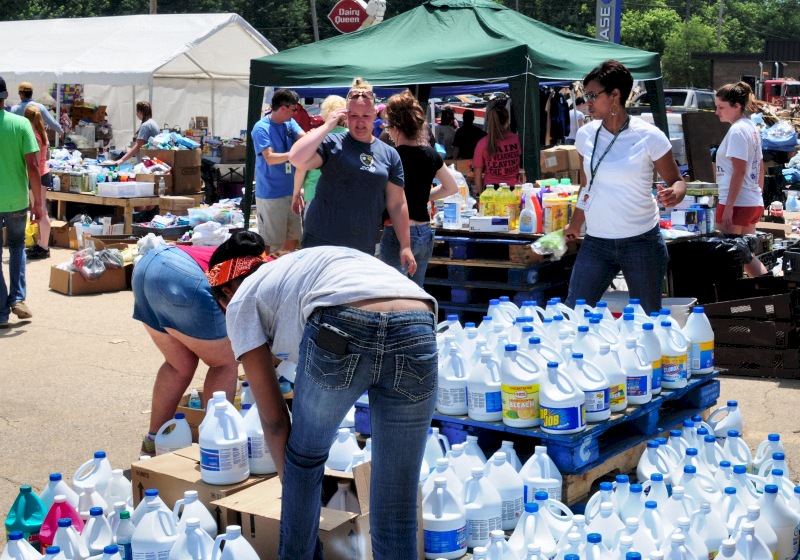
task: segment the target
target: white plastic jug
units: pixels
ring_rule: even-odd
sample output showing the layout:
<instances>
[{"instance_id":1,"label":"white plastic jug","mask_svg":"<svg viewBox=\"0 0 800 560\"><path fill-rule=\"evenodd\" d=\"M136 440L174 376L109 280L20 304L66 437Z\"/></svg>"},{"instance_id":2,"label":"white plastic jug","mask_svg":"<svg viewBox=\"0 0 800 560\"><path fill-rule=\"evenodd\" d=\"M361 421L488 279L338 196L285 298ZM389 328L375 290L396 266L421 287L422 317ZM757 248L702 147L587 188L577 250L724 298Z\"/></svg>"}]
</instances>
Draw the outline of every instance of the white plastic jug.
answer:
<instances>
[{"instance_id":1,"label":"white plastic jug","mask_svg":"<svg viewBox=\"0 0 800 560\"><path fill-rule=\"evenodd\" d=\"M484 338L488 339L489 335L493 332L493 328L494 324L493 319L490 315L487 315L482 318L481 324L477 327L480 335Z\"/></svg>"},{"instance_id":2,"label":"white plastic jug","mask_svg":"<svg viewBox=\"0 0 800 560\"><path fill-rule=\"evenodd\" d=\"M340 428L330 450L328 458L326 462L326 467L332 470L344 471L351 460L353 453L360 449L355 436L348 428Z\"/></svg>"},{"instance_id":3,"label":"white plastic jug","mask_svg":"<svg viewBox=\"0 0 800 560\"><path fill-rule=\"evenodd\" d=\"M64 554L58 546L50 546L46 548L44 557L41 557L44 560L69 560ZM39 559L40 555L38 554L33 558ZM114 560L121 560L118 555ZM6 558L4 555L2 558ZM96 558L102 558L101 556Z\"/></svg>"},{"instance_id":4,"label":"white plastic jug","mask_svg":"<svg viewBox=\"0 0 800 560\"><path fill-rule=\"evenodd\" d=\"M63 518L58 520L58 528L55 534L53 545L61 548L65 556L74 560L86 560L91 555L86 545L85 539L76 530L73 526L71 518Z\"/></svg>"},{"instance_id":5,"label":"white plastic jug","mask_svg":"<svg viewBox=\"0 0 800 560\"><path fill-rule=\"evenodd\" d=\"M688 365L690 373L694 375L706 375L714 371L714 332L702 306L695 306L690 314L682 331L689 344L689 358Z\"/></svg>"},{"instance_id":6,"label":"white plastic jug","mask_svg":"<svg viewBox=\"0 0 800 560\"><path fill-rule=\"evenodd\" d=\"M557 467L547 453L547 446L535 446L534 453L521 468L519 473L524 485L524 504L532 501L536 493L544 491L548 497L560 502L562 497L563 478Z\"/></svg>"},{"instance_id":7,"label":"white plastic jug","mask_svg":"<svg viewBox=\"0 0 800 560\"><path fill-rule=\"evenodd\" d=\"M128 512L128 519L133 510L128 509L127 503L123 502L117 502L113 504L113 508L112 512L108 515L107 519L113 534L116 530L120 523L121 519L121 514L124 510Z\"/></svg>"},{"instance_id":8,"label":"white plastic jug","mask_svg":"<svg viewBox=\"0 0 800 560\"><path fill-rule=\"evenodd\" d=\"M583 555L585 547L585 543L583 541L583 536L578 533L568 533L560 540L555 558L555 560L573 560L577 558L580 559L584 557Z\"/></svg>"},{"instance_id":9,"label":"white plastic jug","mask_svg":"<svg viewBox=\"0 0 800 560\"><path fill-rule=\"evenodd\" d=\"M728 534L732 534L735 526L736 521L739 517L746 516L746 506L739 498L737 494L737 489L733 487L725 487L723 497L718 504L715 505L715 510L719 512L719 516L725 524Z\"/></svg>"},{"instance_id":10,"label":"white plastic jug","mask_svg":"<svg viewBox=\"0 0 800 560\"><path fill-rule=\"evenodd\" d=\"M625 519L631 517L641 518L645 508L645 497L642 486L641 484L630 484L628 498L622 503L618 505L619 513L618 513L621 519Z\"/></svg>"},{"instance_id":11,"label":"white plastic jug","mask_svg":"<svg viewBox=\"0 0 800 560\"><path fill-rule=\"evenodd\" d=\"M100 507L104 512L104 514L109 512L110 508L109 505L91 484L89 484L84 487L84 492L79 495L79 503L78 510L79 514L84 521L88 520L90 516L90 510L94 507Z\"/></svg>"},{"instance_id":12,"label":"white plastic jug","mask_svg":"<svg viewBox=\"0 0 800 560\"><path fill-rule=\"evenodd\" d=\"M650 480L643 483L643 487L648 491L648 501L652 501L656 503L659 508L664 506L669 498L669 491L663 474L657 472L653 472Z\"/></svg>"},{"instance_id":13,"label":"white plastic jug","mask_svg":"<svg viewBox=\"0 0 800 560\"><path fill-rule=\"evenodd\" d=\"M150 504L154 503L158 505L159 508L171 514L172 512L160 497L157 489L146 489L144 498L135 509L130 518L133 524L138 526L142 518L148 511Z\"/></svg>"},{"instance_id":14,"label":"white plastic jug","mask_svg":"<svg viewBox=\"0 0 800 560\"><path fill-rule=\"evenodd\" d=\"M423 499L434 490L434 481L438 478L443 477L447 480L448 486L454 494L460 496L463 489L463 483L453 467L451 466L449 458L439 458L434 469L422 487L422 495ZM471 476L471 467L470 465L469 470Z\"/></svg>"},{"instance_id":15,"label":"white plastic jug","mask_svg":"<svg viewBox=\"0 0 800 560\"><path fill-rule=\"evenodd\" d=\"M455 472L460 481L462 482L471 476L471 468L478 465L472 456L466 455L464 451L466 446L466 442L461 444L453 444L446 458L449 459L451 467ZM459 488L458 496L460 497L461 493Z\"/></svg>"},{"instance_id":16,"label":"white plastic jug","mask_svg":"<svg viewBox=\"0 0 800 560\"><path fill-rule=\"evenodd\" d=\"M728 531L726 526L717 513L708 502L702 502L698 510L692 515L692 529L703 538L705 545L709 552L709 557L716 556L722 545L722 543L728 536Z\"/></svg>"},{"instance_id":17,"label":"white plastic jug","mask_svg":"<svg viewBox=\"0 0 800 560\"><path fill-rule=\"evenodd\" d=\"M228 409L228 403L217 402L214 406L214 416L206 424L199 433L201 479L208 484L234 484L245 480L250 474L248 456L248 438L243 426L243 420L238 411Z\"/></svg>"},{"instance_id":18,"label":"white plastic jug","mask_svg":"<svg viewBox=\"0 0 800 560\"><path fill-rule=\"evenodd\" d=\"M672 489L672 494L662 509L661 513L665 528L667 534L671 534L677 526L676 524L679 517L690 517L696 508L696 503L692 497L684 494L684 488L680 486L674 486Z\"/></svg>"},{"instance_id":19,"label":"white plastic jug","mask_svg":"<svg viewBox=\"0 0 800 560\"><path fill-rule=\"evenodd\" d=\"M255 399L252 390L248 381L243 381L240 394L240 401L242 406L246 404L253 405L255 404Z\"/></svg>"},{"instance_id":20,"label":"white plastic jug","mask_svg":"<svg viewBox=\"0 0 800 560\"><path fill-rule=\"evenodd\" d=\"M490 542L486 545L487 551L487 560L518 560L516 553L511 550L505 539L505 533L501 530L495 530L490 533Z\"/></svg>"},{"instance_id":21,"label":"white plastic jug","mask_svg":"<svg viewBox=\"0 0 800 560\"><path fill-rule=\"evenodd\" d=\"M580 432L586 430L585 396L582 390L561 370L557 362L547 362L547 376L540 389L540 414L542 421L541 428L545 433L559 434L568 434Z\"/></svg>"},{"instance_id":22,"label":"white plastic jug","mask_svg":"<svg viewBox=\"0 0 800 560\"><path fill-rule=\"evenodd\" d=\"M365 463L366 462L365 455L366 455L364 450L359 450L354 453L350 463L349 463L344 472L348 473L352 473L354 468Z\"/></svg>"},{"instance_id":23,"label":"white plastic jug","mask_svg":"<svg viewBox=\"0 0 800 560\"><path fill-rule=\"evenodd\" d=\"M648 361L645 347L637 342L637 338L629 336L618 354L621 367L626 376L626 394L628 403L635 405L647 404L652 398L652 367Z\"/></svg>"},{"instance_id":24,"label":"white plastic jug","mask_svg":"<svg viewBox=\"0 0 800 560\"><path fill-rule=\"evenodd\" d=\"M599 350L600 345L605 341L600 337L593 333L591 333L588 325L583 325L578 327L578 328L575 340L573 344L573 353L577 352L582 354L587 358L593 357Z\"/></svg>"},{"instance_id":25,"label":"white plastic jug","mask_svg":"<svg viewBox=\"0 0 800 560\"><path fill-rule=\"evenodd\" d=\"M131 545L134 560L148 560L152 558L167 557L177 539L171 513L160 508L158 503L150 503L145 514L137 524L133 534Z\"/></svg>"},{"instance_id":26,"label":"white plastic jug","mask_svg":"<svg viewBox=\"0 0 800 560\"><path fill-rule=\"evenodd\" d=\"M729 430L736 430L740 435L744 435L743 419L736 400L728 400L726 406L718 409L709 416L707 421L714 431L714 434L719 438L725 438Z\"/></svg>"},{"instance_id":27,"label":"white plastic jug","mask_svg":"<svg viewBox=\"0 0 800 560\"><path fill-rule=\"evenodd\" d=\"M749 447L740 436L740 432L734 429L726 431L727 436L723 446L723 451L726 459L730 461L734 466L739 465L744 465L747 469L751 468L752 462L752 456Z\"/></svg>"},{"instance_id":28,"label":"white plastic jug","mask_svg":"<svg viewBox=\"0 0 800 560\"><path fill-rule=\"evenodd\" d=\"M353 491L349 480L339 480L337 483L337 489L326 505L327 508L358 514L362 513L358 499Z\"/></svg>"},{"instance_id":29,"label":"white plastic jug","mask_svg":"<svg viewBox=\"0 0 800 560\"><path fill-rule=\"evenodd\" d=\"M214 418L215 412L215 405L219 403L225 404L229 412L235 413L241 422L241 417L240 413L231 402L227 400L227 394L223 391L216 391L212 393L212 398L208 401L204 418L198 428L198 433L202 432L208 422ZM238 424L241 426L243 431L243 424Z\"/></svg>"},{"instance_id":30,"label":"white plastic jug","mask_svg":"<svg viewBox=\"0 0 800 560\"><path fill-rule=\"evenodd\" d=\"M64 495L69 503L77 510L78 505L79 495L64 481L61 473L53 473L49 475L49 480L48 484L38 496L43 503L45 511L48 511L54 502L55 495Z\"/></svg>"},{"instance_id":31,"label":"white plastic jug","mask_svg":"<svg viewBox=\"0 0 800 560\"><path fill-rule=\"evenodd\" d=\"M652 500L648 500L645 504L644 510L640 520L640 525L644 531L648 532L657 546L661 547L668 536L665 530L663 521L656 502Z\"/></svg>"},{"instance_id":32,"label":"white plastic jug","mask_svg":"<svg viewBox=\"0 0 800 560\"><path fill-rule=\"evenodd\" d=\"M743 529L743 524L750 523L755 527L755 532L767 548L769 552L770 557L777 556L778 546L778 540L776 532L760 513L760 507L757 505L747 506L747 515L737 519L732 535L733 538L738 538L740 533Z\"/></svg>"},{"instance_id":33,"label":"white plastic jug","mask_svg":"<svg viewBox=\"0 0 800 560\"><path fill-rule=\"evenodd\" d=\"M461 345L460 345L463 357L467 358L473 354L480 333L473 322L468 322L464 324L465 337Z\"/></svg>"},{"instance_id":34,"label":"white plastic jug","mask_svg":"<svg viewBox=\"0 0 800 560\"><path fill-rule=\"evenodd\" d=\"M502 498L491 482L484 477L483 469L479 467L473 467L470 478L465 481L462 493L462 500L466 511L467 527L467 547L483 546L488 542L490 532L502 528Z\"/></svg>"},{"instance_id":35,"label":"white plastic jug","mask_svg":"<svg viewBox=\"0 0 800 560\"><path fill-rule=\"evenodd\" d=\"M720 462L726 459L723 449L717 444L716 438L712 435L703 435L703 449L700 456L711 473L715 475L719 467ZM707 431L703 428L699 428L698 433L699 435L701 431Z\"/></svg>"},{"instance_id":36,"label":"white plastic jug","mask_svg":"<svg viewBox=\"0 0 800 560\"><path fill-rule=\"evenodd\" d=\"M752 472L760 473L761 465L766 461L772 458L775 452L785 453L785 449L780 439L780 435L776 433L768 434L768 438L760 443L753 458Z\"/></svg>"},{"instance_id":37,"label":"white plastic jug","mask_svg":"<svg viewBox=\"0 0 800 560\"><path fill-rule=\"evenodd\" d=\"M425 558L429 560L462 558L467 550L467 528L466 511L460 499L447 489L447 480L443 477L434 478L434 490L423 499L422 508Z\"/></svg>"},{"instance_id":38,"label":"white plastic jug","mask_svg":"<svg viewBox=\"0 0 800 560\"><path fill-rule=\"evenodd\" d=\"M168 560L211 560L214 543L214 538L207 533L201 526L200 520L194 516L186 519L183 527L176 530L178 535L174 545L169 554Z\"/></svg>"},{"instance_id":39,"label":"white plastic jug","mask_svg":"<svg viewBox=\"0 0 800 560\"><path fill-rule=\"evenodd\" d=\"M721 493L714 483L712 479L696 472L696 468L692 465L687 465L683 467L684 471L682 478L677 483L684 488L685 494L693 499L695 504L699 504L703 502L716 503L721 499Z\"/></svg>"},{"instance_id":40,"label":"white plastic jug","mask_svg":"<svg viewBox=\"0 0 800 560\"><path fill-rule=\"evenodd\" d=\"M247 443L248 461L250 473L259 475L276 473L277 469L264 437L263 427L257 405L248 403L243 403L242 407L245 412L243 417L244 429L247 439ZM210 536L216 537L216 533Z\"/></svg>"},{"instance_id":41,"label":"white plastic jug","mask_svg":"<svg viewBox=\"0 0 800 560\"><path fill-rule=\"evenodd\" d=\"M649 481L654 473L661 474L666 483L672 485L672 480L671 475L676 465L670 463L667 457L659 453L659 444L654 441L648 441L646 450L642 455L637 465L637 479L641 481Z\"/></svg>"},{"instance_id":42,"label":"white plastic jug","mask_svg":"<svg viewBox=\"0 0 800 560\"><path fill-rule=\"evenodd\" d=\"M633 538L623 532L619 537L616 549L611 552L617 552L617 556L614 556L615 560L642 560L642 555L633 549ZM658 551L653 551L649 557L652 560L663 560L663 554ZM659 557L655 555L660 554L662 555ZM631 556L628 556L629 552Z\"/></svg>"},{"instance_id":43,"label":"white plastic jug","mask_svg":"<svg viewBox=\"0 0 800 560\"><path fill-rule=\"evenodd\" d=\"M468 416L474 420L488 422L502 420L503 413L499 362L495 360L493 353L486 349L481 356L481 361L474 367L467 380L468 400Z\"/></svg>"},{"instance_id":44,"label":"white plastic jug","mask_svg":"<svg viewBox=\"0 0 800 560\"><path fill-rule=\"evenodd\" d=\"M599 351L592 360L595 366L599 368L608 380L610 385L610 409L612 413L623 411L627 408L628 403L627 392L627 376L620 363L620 359L618 353L612 349L608 343L601 343Z\"/></svg>"},{"instance_id":45,"label":"white plastic jug","mask_svg":"<svg viewBox=\"0 0 800 560\"><path fill-rule=\"evenodd\" d=\"M584 558L587 560L611 560L611 553L601 534L596 532L592 532L587 535L587 544L584 553Z\"/></svg>"},{"instance_id":46,"label":"white plastic jug","mask_svg":"<svg viewBox=\"0 0 800 560\"><path fill-rule=\"evenodd\" d=\"M112 474L103 497L109 506L113 506L116 502L125 502L128 506L133 507L133 501L132 484L124 475L122 469L113 469Z\"/></svg>"},{"instance_id":47,"label":"white plastic jug","mask_svg":"<svg viewBox=\"0 0 800 560\"><path fill-rule=\"evenodd\" d=\"M778 560L792 560L798 555L798 524L800 524L800 516L788 507L782 497L779 496L777 485L766 485L758 505L761 507L761 513L776 533L778 540Z\"/></svg>"},{"instance_id":48,"label":"white plastic jug","mask_svg":"<svg viewBox=\"0 0 800 560\"><path fill-rule=\"evenodd\" d=\"M490 299L488 308L487 309L487 315L492 317L495 326L501 324L504 328L512 325L515 318L519 315L519 311L512 311L507 307L501 307L499 299Z\"/></svg>"},{"instance_id":49,"label":"white plastic jug","mask_svg":"<svg viewBox=\"0 0 800 560\"><path fill-rule=\"evenodd\" d=\"M92 485L101 495L105 492L112 475L112 469L104 451L95 451L94 458L86 462L78 468L73 477L72 482L72 487L78 495L84 492L85 486Z\"/></svg>"},{"instance_id":50,"label":"white plastic jug","mask_svg":"<svg viewBox=\"0 0 800 560\"><path fill-rule=\"evenodd\" d=\"M524 501L524 483L519 474L507 461L505 453L498 452L493 455L491 460L487 462L485 469L485 477L496 489L502 501L501 515L501 530L513 530L516 526L523 511Z\"/></svg>"},{"instance_id":51,"label":"white plastic jug","mask_svg":"<svg viewBox=\"0 0 800 560\"><path fill-rule=\"evenodd\" d=\"M556 362L561 366L566 366L566 361L562 354L557 348L555 344L548 339L537 336L530 336L527 341L528 347L523 351L526 355L535 360L539 360L545 369L547 362L552 361Z\"/></svg>"},{"instance_id":52,"label":"white plastic jug","mask_svg":"<svg viewBox=\"0 0 800 560\"><path fill-rule=\"evenodd\" d=\"M428 430L428 434L424 453L424 457L428 464L431 470L435 469L437 460L446 456L447 451L450 450L449 440L443 435L439 433L439 427L430 427Z\"/></svg>"},{"instance_id":53,"label":"white plastic jug","mask_svg":"<svg viewBox=\"0 0 800 560\"><path fill-rule=\"evenodd\" d=\"M750 522L742 524L741 529L735 537L737 550L748 560L770 560L774 558L773 554L760 536L756 534L756 527Z\"/></svg>"},{"instance_id":54,"label":"white plastic jug","mask_svg":"<svg viewBox=\"0 0 800 560\"><path fill-rule=\"evenodd\" d=\"M654 324L646 322L642 324L642 334L639 341L644 347L647 358L652 367L651 384L651 391L653 395L660 394L662 385L662 354L661 343L654 329Z\"/></svg>"},{"instance_id":55,"label":"white plastic jug","mask_svg":"<svg viewBox=\"0 0 800 560\"><path fill-rule=\"evenodd\" d=\"M42 560L42 555L25 539L22 531L12 531L7 536L8 541L5 548L0 556L0 560Z\"/></svg>"},{"instance_id":56,"label":"white plastic jug","mask_svg":"<svg viewBox=\"0 0 800 560\"><path fill-rule=\"evenodd\" d=\"M88 549L91 555L102 554L105 547L113 543L113 533L107 520L104 516L102 508L95 507L90 510L90 517L84 528L82 535L84 538Z\"/></svg>"},{"instance_id":57,"label":"white plastic jug","mask_svg":"<svg viewBox=\"0 0 800 560\"><path fill-rule=\"evenodd\" d=\"M166 422L158 431L155 437L155 441L156 455L160 455L188 447L192 446L192 438L191 429L183 413L176 413L173 419Z\"/></svg>"},{"instance_id":58,"label":"white plastic jug","mask_svg":"<svg viewBox=\"0 0 800 560\"><path fill-rule=\"evenodd\" d=\"M611 503L616 514L616 497L614 493L614 485L612 482L604 481L599 483L599 490L591 496L586 505L585 510L585 516L590 525L596 516L599 515L602 503Z\"/></svg>"},{"instance_id":59,"label":"white plastic jug","mask_svg":"<svg viewBox=\"0 0 800 560\"><path fill-rule=\"evenodd\" d=\"M624 532L620 534L620 538L624 535L631 537L633 541L633 549L640 553L644 557L649 557L650 553L658 549L658 547L650 534L640 523L639 519L635 518L629 518L624 520L625 526Z\"/></svg>"},{"instance_id":60,"label":"white plastic jug","mask_svg":"<svg viewBox=\"0 0 800 560\"><path fill-rule=\"evenodd\" d=\"M506 453L506 458L509 464L518 472L519 472L522 466L521 462L514 448L514 443L511 441L503 440L501 443L501 447L499 451Z\"/></svg>"},{"instance_id":61,"label":"white plastic jug","mask_svg":"<svg viewBox=\"0 0 800 560\"><path fill-rule=\"evenodd\" d=\"M252 545L241 535L241 527L237 525L230 525L226 527L226 532L217 536L214 541L212 556L212 560L259 560L259 557ZM220 552L223 540L224 542L224 549Z\"/></svg>"},{"instance_id":62,"label":"white plastic jug","mask_svg":"<svg viewBox=\"0 0 800 560\"><path fill-rule=\"evenodd\" d=\"M685 338L678 329L673 329L671 321L662 321L661 328L658 333L662 351L662 369L661 386L666 389L677 389L685 387L688 383L689 373L687 367L688 346Z\"/></svg>"},{"instance_id":63,"label":"white plastic jug","mask_svg":"<svg viewBox=\"0 0 800 560\"><path fill-rule=\"evenodd\" d=\"M438 372L437 403L436 408L441 414L452 415L467 415L467 379L471 366L458 346L453 345L449 348L447 356L440 365Z\"/></svg>"},{"instance_id":64,"label":"white plastic jug","mask_svg":"<svg viewBox=\"0 0 800 560\"><path fill-rule=\"evenodd\" d=\"M457 344L461 344L466 336L463 327L459 321L457 314L450 314L446 316L446 320L437 325L437 334L446 334L444 333L455 335Z\"/></svg>"},{"instance_id":65,"label":"white plastic jug","mask_svg":"<svg viewBox=\"0 0 800 560\"><path fill-rule=\"evenodd\" d=\"M177 500L172 511L172 516L173 522L176 526L176 531L179 536L185 532L186 523L190 519L194 518L198 519L200 526L212 539L216 537L218 531L216 521L205 505L198 498L198 492L194 490L189 490L184 492L184 498ZM181 513L181 507L183 507L183 511Z\"/></svg>"},{"instance_id":66,"label":"white plastic jug","mask_svg":"<svg viewBox=\"0 0 800 560\"><path fill-rule=\"evenodd\" d=\"M551 533L558 543L560 542L567 533L572 525L574 516L570 509L561 502L548 497L546 492L540 491L534 495L535 503L539 504L539 514L544 518L547 523Z\"/></svg>"},{"instance_id":67,"label":"white plastic jug","mask_svg":"<svg viewBox=\"0 0 800 560\"><path fill-rule=\"evenodd\" d=\"M503 414L502 419L504 424L513 427L523 428L534 427L540 425L538 401L541 381L544 373L543 369L533 360L524 354L518 353L516 345L510 344L505 346L505 353L500 368L501 392Z\"/></svg>"},{"instance_id":68,"label":"white plastic jug","mask_svg":"<svg viewBox=\"0 0 800 560\"><path fill-rule=\"evenodd\" d=\"M584 355L579 352L574 352L570 363L567 367L567 372L574 383L585 395L585 417L587 422L601 422L607 420L611 415L610 402L610 384L608 379L600 369L591 362L584 359Z\"/></svg>"},{"instance_id":69,"label":"white plastic jug","mask_svg":"<svg viewBox=\"0 0 800 560\"><path fill-rule=\"evenodd\" d=\"M614 510L614 505L610 502L604 502L600 504L599 513L592 518L589 525L592 533L599 533L602 537L602 541L611 549L615 548L618 535L624 530L625 525Z\"/></svg>"},{"instance_id":70,"label":"white plastic jug","mask_svg":"<svg viewBox=\"0 0 800 560\"><path fill-rule=\"evenodd\" d=\"M782 452L774 452L770 458L763 461L757 473L760 477L765 478L775 469L779 469L784 473L788 473L788 467L785 460L785 454Z\"/></svg>"},{"instance_id":71,"label":"white plastic jug","mask_svg":"<svg viewBox=\"0 0 800 560\"><path fill-rule=\"evenodd\" d=\"M543 555L549 558L555 554L557 545L555 538L554 538L546 521L539 513L539 503L530 502L525 504L525 510L521 517L517 526L509 539L508 543L512 550L519 556L526 550L527 543L536 543L540 546L540 550Z\"/></svg>"},{"instance_id":72,"label":"white plastic jug","mask_svg":"<svg viewBox=\"0 0 800 560\"><path fill-rule=\"evenodd\" d=\"M699 543L702 547L702 541L696 538L690 542L686 535L677 530L669 536L669 538L662 547L661 551L663 552L665 560L699 560L707 558L707 550L704 555L704 549L696 550L692 547Z\"/></svg>"},{"instance_id":73,"label":"white plastic jug","mask_svg":"<svg viewBox=\"0 0 800 560\"><path fill-rule=\"evenodd\" d=\"M723 540L719 550L719 554L718 558L724 559L735 560L747 560L743 554L739 553L736 549L736 541L733 539L727 538Z\"/></svg>"}]
</instances>

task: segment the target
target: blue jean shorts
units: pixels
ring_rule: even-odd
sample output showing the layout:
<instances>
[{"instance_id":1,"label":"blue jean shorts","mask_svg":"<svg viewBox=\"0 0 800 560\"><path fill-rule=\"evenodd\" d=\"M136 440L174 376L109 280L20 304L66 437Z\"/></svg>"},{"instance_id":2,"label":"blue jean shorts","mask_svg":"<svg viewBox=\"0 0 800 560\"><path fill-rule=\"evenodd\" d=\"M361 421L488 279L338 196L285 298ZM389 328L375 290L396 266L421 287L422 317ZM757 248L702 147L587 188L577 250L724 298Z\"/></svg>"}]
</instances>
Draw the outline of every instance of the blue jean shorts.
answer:
<instances>
[{"instance_id":1,"label":"blue jean shorts","mask_svg":"<svg viewBox=\"0 0 800 560\"><path fill-rule=\"evenodd\" d=\"M136 264L132 278L132 287L134 294L134 305L133 318L160 332L166 332L167 327L189 337L201 340L217 340L227 337L225 317L212 293L211 288L201 267L187 253L173 246L155 248L148 253Z\"/></svg>"}]
</instances>

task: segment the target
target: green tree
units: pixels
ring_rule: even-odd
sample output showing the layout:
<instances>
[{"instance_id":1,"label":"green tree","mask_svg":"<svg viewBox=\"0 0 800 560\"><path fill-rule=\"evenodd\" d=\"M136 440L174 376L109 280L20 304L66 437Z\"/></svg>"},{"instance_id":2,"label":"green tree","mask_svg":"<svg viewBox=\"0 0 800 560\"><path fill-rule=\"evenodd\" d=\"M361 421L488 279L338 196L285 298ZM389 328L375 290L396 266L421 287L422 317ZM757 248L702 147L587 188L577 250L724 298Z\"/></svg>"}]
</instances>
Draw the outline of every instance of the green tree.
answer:
<instances>
[{"instance_id":1,"label":"green tree","mask_svg":"<svg viewBox=\"0 0 800 560\"><path fill-rule=\"evenodd\" d=\"M690 20L677 26L666 38L662 66L664 79L667 84L674 87L686 86L699 87L710 87L710 69L707 61L693 59L690 55L694 52L710 52L717 51L715 28L703 22L699 16L692 16Z\"/></svg>"},{"instance_id":2,"label":"green tree","mask_svg":"<svg viewBox=\"0 0 800 560\"><path fill-rule=\"evenodd\" d=\"M674 10L664 7L641 11L624 11L621 20L621 41L624 45L653 52L664 53L666 37L681 25L682 19Z\"/></svg>"}]
</instances>

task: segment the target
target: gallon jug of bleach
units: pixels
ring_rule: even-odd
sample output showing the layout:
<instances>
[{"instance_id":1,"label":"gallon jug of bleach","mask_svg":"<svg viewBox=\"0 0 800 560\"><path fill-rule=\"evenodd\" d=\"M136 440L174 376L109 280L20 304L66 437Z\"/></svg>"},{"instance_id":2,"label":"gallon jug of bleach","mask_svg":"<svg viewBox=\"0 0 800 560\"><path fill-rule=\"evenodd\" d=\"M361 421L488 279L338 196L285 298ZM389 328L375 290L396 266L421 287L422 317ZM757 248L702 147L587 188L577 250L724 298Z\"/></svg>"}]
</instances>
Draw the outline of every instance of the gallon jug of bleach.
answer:
<instances>
[{"instance_id":1,"label":"gallon jug of bleach","mask_svg":"<svg viewBox=\"0 0 800 560\"><path fill-rule=\"evenodd\" d=\"M718 438L725 438L729 430L736 430L740 435L744 435L743 419L736 400L728 400L727 406L719 408L710 415L707 421Z\"/></svg>"},{"instance_id":2,"label":"gallon jug of bleach","mask_svg":"<svg viewBox=\"0 0 800 560\"><path fill-rule=\"evenodd\" d=\"M155 558L167 558L177 539L170 512L162 510L158 503L150 503L146 512L137 525L134 531L131 544L133 560L149 560Z\"/></svg>"},{"instance_id":3,"label":"gallon jug of bleach","mask_svg":"<svg viewBox=\"0 0 800 560\"><path fill-rule=\"evenodd\" d=\"M183 413L176 413L173 419L165 423L158 431L155 437L155 442L156 456L192 446L192 438L191 429Z\"/></svg>"},{"instance_id":4,"label":"gallon jug of bleach","mask_svg":"<svg viewBox=\"0 0 800 560\"><path fill-rule=\"evenodd\" d=\"M112 475L112 469L104 451L98 451L94 453L94 458L86 462L78 468L73 477L72 482L73 488L79 495L83 493L86 486L91 484L101 495L105 492Z\"/></svg>"},{"instance_id":5,"label":"gallon jug of bleach","mask_svg":"<svg viewBox=\"0 0 800 560\"><path fill-rule=\"evenodd\" d=\"M217 402L214 406L214 416L208 421L199 434L199 443L201 459L201 479L208 484L224 485L237 483L246 479L250 474L247 447L247 436L242 426L243 421L238 411L230 405L233 410L229 410L227 402L223 403Z\"/></svg>"},{"instance_id":6,"label":"gallon jug of bleach","mask_svg":"<svg viewBox=\"0 0 800 560\"><path fill-rule=\"evenodd\" d=\"M542 421L541 428L545 433L560 434L568 434L580 432L586 429L585 396L583 392L559 367L557 362L547 362L547 381L543 383L540 392L540 414Z\"/></svg>"},{"instance_id":7,"label":"gallon jug of bleach","mask_svg":"<svg viewBox=\"0 0 800 560\"><path fill-rule=\"evenodd\" d=\"M467 548L467 526L466 511L460 500L447 487L447 480L442 477L434 478L434 490L422 501L425 560L437 560L441 558L449 560L460 558L466 554Z\"/></svg>"},{"instance_id":8,"label":"gallon jug of bleach","mask_svg":"<svg viewBox=\"0 0 800 560\"><path fill-rule=\"evenodd\" d=\"M177 538L174 545L169 554L168 560L184 560L188 559L197 560L210 560L214 544L214 539L201 527L200 520L195 517L191 517L185 520L183 530L177 530Z\"/></svg>"},{"instance_id":9,"label":"gallon jug of bleach","mask_svg":"<svg viewBox=\"0 0 800 560\"><path fill-rule=\"evenodd\" d=\"M531 503L536 493L542 491L546 492L549 497L560 502L562 495L563 478L555 464L547 453L547 446L535 446L535 452L522 467L519 473L524 483L524 503Z\"/></svg>"},{"instance_id":10,"label":"gallon jug of bleach","mask_svg":"<svg viewBox=\"0 0 800 560\"><path fill-rule=\"evenodd\" d=\"M242 404L244 413L244 428L247 436L249 469L252 474L267 474L276 473L277 469L271 455L266 443L259 413L256 404L248 404ZM216 537L215 533L212 537Z\"/></svg>"},{"instance_id":11,"label":"gallon jug of bleach","mask_svg":"<svg viewBox=\"0 0 800 560\"><path fill-rule=\"evenodd\" d=\"M176 531L179 536L185 532L186 524L189 519L194 518L198 519L200 526L213 540L217 535L217 526L216 522L211 514L204 504L198 498L198 492L195 490L184 491L184 498L177 500L172 511L172 516L173 522L176 526ZM184 508L181 514L181 507Z\"/></svg>"},{"instance_id":12,"label":"gallon jug of bleach","mask_svg":"<svg viewBox=\"0 0 800 560\"><path fill-rule=\"evenodd\" d=\"M0 556L0 560L41 560L42 555L28 543L24 536L22 531L13 531L7 535L8 543Z\"/></svg>"},{"instance_id":13,"label":"gallon jug of bleach","mask_svg":"<svg viewBox=\"0 0 800 560\"><path fill-rule=\"evenodd\" d=\"M702 306L695 306L690 314L682 331L689 344L689 357L688 366L691 374L704 375L714 372L714 332Z\"/></svg>"}]
</instances>

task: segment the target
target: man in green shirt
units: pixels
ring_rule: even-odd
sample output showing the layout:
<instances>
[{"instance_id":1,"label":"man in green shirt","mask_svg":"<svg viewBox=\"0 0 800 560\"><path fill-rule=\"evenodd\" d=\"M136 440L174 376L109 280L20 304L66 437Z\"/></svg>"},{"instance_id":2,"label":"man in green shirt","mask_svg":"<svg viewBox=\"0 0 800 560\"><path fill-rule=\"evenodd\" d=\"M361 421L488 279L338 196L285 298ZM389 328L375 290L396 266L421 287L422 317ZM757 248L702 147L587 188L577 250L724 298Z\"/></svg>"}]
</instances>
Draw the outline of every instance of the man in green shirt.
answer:
<instances>
[{"instance_id":1,"label":"man in green shirt","mask_svg":"<svg viewBox=\"0 0 800 560\"><path fill-rule=\"evenodd\" d=\"M30 209L30 222L37 223L43 212L41 194L41 176L39 171L38 156L39 149L32 127L27 119L5 111L5 100L9 95L4 79L0 76L0 101L3 105L0 115L0 206L0 228L6 227L6 239L9 251L9 280L7 285L0 265L0 328L7 328L9 316L13 312L20 319L31 318L32 314L25 304L26 289L24 244L28 213ZM33 203L30 202L29 191L33 194ZM0 247L0 259L2 259L2 247Z\"/></svg>"}]
</instances>

